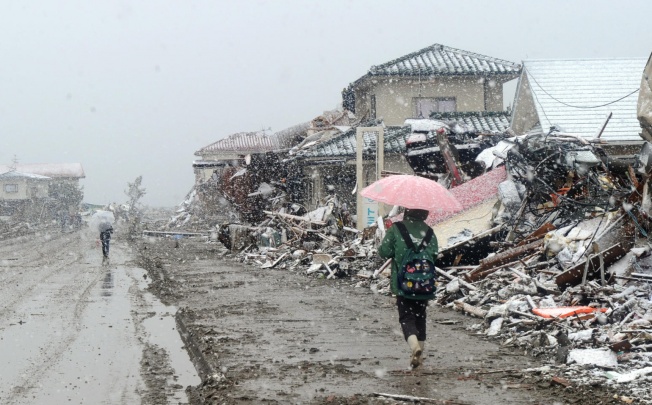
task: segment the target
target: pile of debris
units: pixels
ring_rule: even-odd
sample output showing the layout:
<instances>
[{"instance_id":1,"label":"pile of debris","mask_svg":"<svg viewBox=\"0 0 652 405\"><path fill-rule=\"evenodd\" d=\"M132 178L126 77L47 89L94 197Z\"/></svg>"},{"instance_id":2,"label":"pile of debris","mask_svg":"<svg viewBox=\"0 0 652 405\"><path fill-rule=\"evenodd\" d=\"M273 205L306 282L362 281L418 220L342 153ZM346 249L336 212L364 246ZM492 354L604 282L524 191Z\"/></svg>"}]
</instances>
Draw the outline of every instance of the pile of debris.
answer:
<instances>
[{"instance_id":1,"label":"pile of debris","mask_svg":"<svg viewBox=\"0 0 652 405\"><path fill-rule=\"evenodd\" d=\"M646 396L652 378L652 257L648 236L651 228L648 181L652 168L652 144L646 143L637 157L628 159L612 159L595 143L553 129L549 133L527 135L502 141L477 157L489 168L506 167L508 177L498 185L497 202L491 228L476 233L464 232L440 251L438 261L440 278L437 303L458 309L481 319L474 327L477 333L501 340L503 345L521 348L551 361L547 371L561 381L567 380L626 385L622 390L640 399ZM354 276L356 286L365 286L389 295L388 264L377 257L376 248L382 235L382 222L361 232L356 230L346 206L334 196L316 211L297 216L285 210L263 211L268 218L256 226L232 225L221 228L219 239L234 251L239 261L264 268L282 268L328 279Z\"/></svg>"}]
</instances>

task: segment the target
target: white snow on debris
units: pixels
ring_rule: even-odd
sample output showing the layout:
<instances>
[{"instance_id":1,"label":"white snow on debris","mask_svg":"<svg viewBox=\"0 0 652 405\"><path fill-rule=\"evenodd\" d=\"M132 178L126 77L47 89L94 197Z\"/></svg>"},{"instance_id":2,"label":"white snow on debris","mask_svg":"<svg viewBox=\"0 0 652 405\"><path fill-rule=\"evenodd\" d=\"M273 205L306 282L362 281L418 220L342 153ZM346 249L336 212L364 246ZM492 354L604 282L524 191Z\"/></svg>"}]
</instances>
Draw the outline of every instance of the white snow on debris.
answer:
<instances>
[{"instance_id":1,"label":"white snow on debris","mask_svg":"<svg viewBox=\"0 0 652 405\"><path fill-rule=\"evenodd\" d=\"M612 351L608 349L572 349L568 356L568 363L576 363L580 365L592 365L604 367L618 367L617 355Z\"/></svg>"},{"instance_id":2,"label":"white snow on debris","mask_svg":"<svg viewBox=\"0 0 652 405\"><path fill-rule=\"evenodd\" d=\"M404 123L405 126L411 126L413 132L424 132L435 131L441 128L448 128L448 126L443 122L437 120L425 119L407 119Z\"/></svg>"}]
</instances>

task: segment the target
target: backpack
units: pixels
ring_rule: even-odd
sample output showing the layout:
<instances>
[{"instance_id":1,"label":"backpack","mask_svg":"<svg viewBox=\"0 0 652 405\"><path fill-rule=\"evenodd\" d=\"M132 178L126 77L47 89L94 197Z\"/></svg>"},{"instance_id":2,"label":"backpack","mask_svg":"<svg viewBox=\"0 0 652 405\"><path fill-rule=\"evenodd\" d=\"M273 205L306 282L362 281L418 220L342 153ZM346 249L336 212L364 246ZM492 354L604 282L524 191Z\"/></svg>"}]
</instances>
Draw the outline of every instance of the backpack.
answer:
<instances>
[{"instance_id":1,"label":"backpack","mask_svg":"<svg viewBox=\"0 0 652 405\"><path fill-rule=\"evenodd\" d=\"M425 248L434 235L434 231L430 228L418 247L415 247L407 229L403 223L398 222L394 224L398 229L404 241L407 246L407 250L399 267L397 273L398 287L403 296L407 298L426 299L431 298L435 295L436 287L435 282L437 278L437 274L435 270L435 264L430 254L425 251Z\"/></svg>"}]
</instances>

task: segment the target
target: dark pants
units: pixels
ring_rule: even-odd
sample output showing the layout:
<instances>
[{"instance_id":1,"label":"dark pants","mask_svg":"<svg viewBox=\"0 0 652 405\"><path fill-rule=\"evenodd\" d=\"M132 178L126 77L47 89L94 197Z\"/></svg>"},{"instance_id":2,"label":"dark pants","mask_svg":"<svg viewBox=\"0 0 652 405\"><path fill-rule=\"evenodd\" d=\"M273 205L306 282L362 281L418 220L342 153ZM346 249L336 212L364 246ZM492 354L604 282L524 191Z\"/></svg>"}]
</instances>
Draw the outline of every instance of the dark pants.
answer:
<instances>
[{"instance_id":1,"label":"dark pants","mask_svg":"<svg viewBox=\"0 0 652 405\"><path fill-rule=\"evenodd\" d=\"M101 233L100 234L100 238L102 246L102 251L104 258L108 258L109 254L109 250L110 234L108 233L103 232Z\"/></svg>"},{"instance_id":2,"label":"dark pants","mask_svg":"<svg viewBox=\"0 0 652 405\"><path fill-rule=\"evenodd\" d=\"M419 341L426 341L426 309L428 305L428 300L412 300L401 297L397 297L397 304L400 324L406 341L410 335L416 335Z\"/></svg>"}]
</instances>

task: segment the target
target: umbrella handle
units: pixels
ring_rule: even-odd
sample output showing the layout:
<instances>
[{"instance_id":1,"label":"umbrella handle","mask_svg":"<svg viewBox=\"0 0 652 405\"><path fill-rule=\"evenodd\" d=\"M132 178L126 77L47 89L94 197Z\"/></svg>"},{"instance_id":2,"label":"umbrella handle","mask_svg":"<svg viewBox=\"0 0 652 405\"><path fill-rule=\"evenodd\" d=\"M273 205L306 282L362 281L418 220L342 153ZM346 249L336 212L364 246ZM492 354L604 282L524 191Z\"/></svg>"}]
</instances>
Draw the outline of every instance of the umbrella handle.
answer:
<instances>
[{"instance_id":1,"label":"umbrella handle","mask_svg":"<svg viewBox=\"0 0 652 405\"><path fill-rule=\"evenodd\" d=\"M392 263L392 258L388 259L387 260L380 268L375 271L372 277L374 279Z\"/></svg>"}]
</instances>

